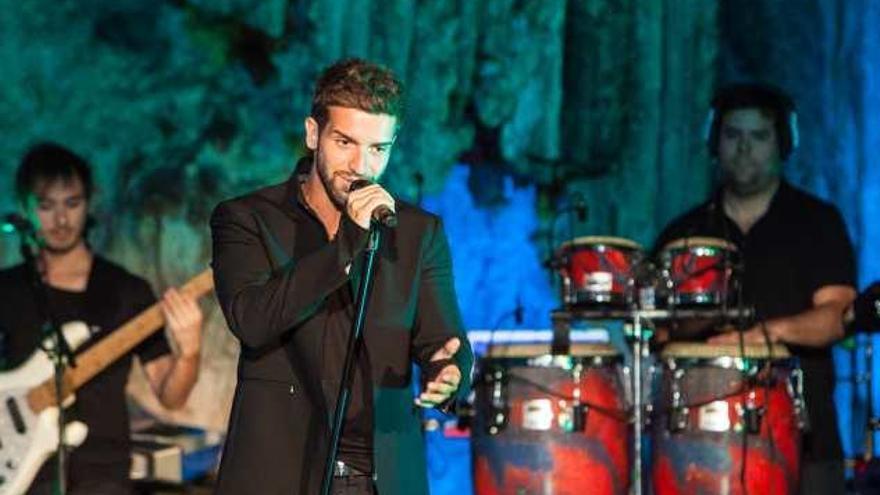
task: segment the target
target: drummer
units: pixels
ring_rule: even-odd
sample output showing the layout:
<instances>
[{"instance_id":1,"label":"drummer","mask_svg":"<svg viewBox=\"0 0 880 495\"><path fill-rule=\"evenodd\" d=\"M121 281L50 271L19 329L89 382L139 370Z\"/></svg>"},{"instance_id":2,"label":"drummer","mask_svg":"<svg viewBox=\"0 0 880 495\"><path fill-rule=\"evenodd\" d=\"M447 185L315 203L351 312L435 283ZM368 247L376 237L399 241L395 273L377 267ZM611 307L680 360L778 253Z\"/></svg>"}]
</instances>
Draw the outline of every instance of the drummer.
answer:
<instances>
[{"instance_id":1,"label":"drummer","mask_svg":"<svg viewBox=\"0 0 880 495\"><path fill-rule=\"evenodd\" d=\"M659 248L676 239L698 236L713 236L733 243L741 254L743 301L755 308L758 324L745 330L742 337L746 344L783 343L799 357L804 374L804 391L811 427L804 435L800 494L823 494L844 493L844 471L833 396L835 382L831 346L844 336L843 313L855 298L856 269L853 249L843 220L835 207L791 185L782 178L783 166L797 145L798 138L796 113L792 99L777 88L758 84L738 84L722 88L713 99L706 137L710 154L716 160L722 179L721 186L708 201L678 218L665 228L655 245ZM720 334L708 339L711 344L736 344L741 340L738 332Z\"/></svg>"}]
</instances>

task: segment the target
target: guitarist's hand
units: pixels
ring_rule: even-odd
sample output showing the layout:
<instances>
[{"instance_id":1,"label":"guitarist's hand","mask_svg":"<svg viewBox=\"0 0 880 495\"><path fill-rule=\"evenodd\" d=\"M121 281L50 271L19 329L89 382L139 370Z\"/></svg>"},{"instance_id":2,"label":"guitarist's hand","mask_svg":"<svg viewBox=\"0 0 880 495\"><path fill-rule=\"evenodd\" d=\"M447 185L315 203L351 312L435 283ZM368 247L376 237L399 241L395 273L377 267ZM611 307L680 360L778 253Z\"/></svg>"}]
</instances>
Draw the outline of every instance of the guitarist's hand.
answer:
<instances>
[{"instance_id":1,"label":"guitarist's hand","mask_svg":"<svg viewBox=\"0 0 880 495\"><path fill-rule=\"evenodd\" d=\"M179 351L179 357L189 359L198 357L201 345L203 316L200 308L193 297L171 288L164 293L162 300L162 309L167 325Z\"/></svg>"}]
</instances>

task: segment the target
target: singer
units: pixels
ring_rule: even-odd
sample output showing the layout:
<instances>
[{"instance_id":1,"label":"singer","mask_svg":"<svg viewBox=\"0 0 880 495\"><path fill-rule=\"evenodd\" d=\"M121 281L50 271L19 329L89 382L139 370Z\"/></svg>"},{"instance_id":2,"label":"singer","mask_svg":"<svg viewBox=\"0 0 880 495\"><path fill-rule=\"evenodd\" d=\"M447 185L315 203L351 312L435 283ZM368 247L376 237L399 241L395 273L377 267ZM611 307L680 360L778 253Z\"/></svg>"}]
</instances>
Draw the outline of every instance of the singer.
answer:
<instances>
[{"instance_id":1,"label":"singer","mask_svg":"<svg viewBox=\"0 0 880 495\"><path fill-rule=\"evenodd\" d=\"M395 199L376 182L386 168L399 129L402 112L402 85L388 69L354 58L327 67L316 84L310 115L305 120L305 145L311 152L288 181L219 204L212 215L213 263L217 294L230 329L241 344L237 385L217 487L218 494L264 493L318 494L330 435L329 420L333 410L354 309L353 296L370 228L383 228L362 351L357 357L350 406L343 429L333 485L333 494L427 494L428 490L419 407L444 407L468 391L473 357L465 335L455 297L449 249L439 218ZM420 365L425 382L420 395L413 396L411 363Z\"/></svg>"},{"instance_id":2,"label":"singer","mask_svg":"<svg viewBox=\"0 0 880 495\"><path fill-rule=\"evenodd\" d=\"M855 257L843 220L835 207L789 184L781 178L784 164L798 143L797 122L794 103L788 95L774 87L758 84L738 84L722 88L713 99L707 138L710 155L717 159L723 182L712 199L674 221L660 236L657 246L680 237L704 235L720 237L734 243L743 257L743 296L747 304L754 306L757 318L762 322L741 334L745 343L763 344L767 340L784 343L799 357L804 374L804 392L811 428L803 437L800 494L844 493L844 472L833 397L835 379L830 346L844 336L843 315L855 298ZM737 344L741 336L736 331L709 338L710 344Z\"/></svg>"}]
</instances>

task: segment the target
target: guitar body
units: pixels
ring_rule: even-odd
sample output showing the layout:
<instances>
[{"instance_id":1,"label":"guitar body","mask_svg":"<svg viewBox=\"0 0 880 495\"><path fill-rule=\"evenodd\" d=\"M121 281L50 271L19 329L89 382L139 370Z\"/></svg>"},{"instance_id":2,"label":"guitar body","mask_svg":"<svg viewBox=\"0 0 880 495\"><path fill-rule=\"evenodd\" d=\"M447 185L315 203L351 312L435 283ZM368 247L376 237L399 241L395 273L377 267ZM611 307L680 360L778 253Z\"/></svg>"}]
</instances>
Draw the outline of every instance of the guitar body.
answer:
<instances>
[{"instance_id":1,"label":"guitar body","mask_svg":"<svg viewBox=\"0 0 880 495\"><path fill-rule=\"evenodd\" d=\"M22 365L8 372L0 373L0 495L17 495L25 493L44 462L56 451L58 444L58 424L59 408L55 406L46 407L38 413L34 412L28 402L27 392L46 381L54 379L54 366L48 354L39 348ZM62 332L71 348L76 349L89 338L89 329L83 322L72 322L62 326ZM65 443L69 446L78 446L84 441L88 429L82 422L71 422L65 426ZM63 405L68 408L73 402L72 394ZM51 348L51 340L44 345Z\"/></svg>"}]
</instances>

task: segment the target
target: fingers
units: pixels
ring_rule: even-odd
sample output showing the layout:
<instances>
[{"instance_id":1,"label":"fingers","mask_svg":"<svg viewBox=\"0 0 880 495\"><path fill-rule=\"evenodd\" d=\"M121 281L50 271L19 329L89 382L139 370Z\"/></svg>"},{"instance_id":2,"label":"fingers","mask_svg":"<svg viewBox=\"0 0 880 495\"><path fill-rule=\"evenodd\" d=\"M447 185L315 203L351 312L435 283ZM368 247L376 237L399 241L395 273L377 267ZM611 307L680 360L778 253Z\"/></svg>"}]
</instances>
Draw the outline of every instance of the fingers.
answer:
<instances>
[{"instance_id":1,"label":"fingers","mask_svg":"<svg viewBox=\"0 0 880 495\"><path fill-rule=\"evenodd\" d=\"M461 373L457 365L452 364L445 367L438 375L435 379L428 383L428 385L435 383L453 385L451 386L457 387L461 380Z\"/></svg>"},{"instance_id":2,"label":"fingers","mask_svg":"<svg viewBox=\"0 0 880 495\"><path fill-rule=\"evenodd\" d=\"M415 404L421 407L428 408L433 407L446 401L457 391L461 378L461 373L457 366L453 365L449 365L442 370L436 379L426 384L424 390L415 400Z\"/></svg>"},{"instance_id":3,"label":"fingers","mask_svg":"<svg viewBox=\"0 0 880 495\"><path fill-rule=\"evenodd\" d=\"M377 184L373 184L350 193L348 199L346 206L346 210L349 216L360 226L365 229L369 229L372 213L378 206L385 205L393 211L395 211L395 202L393 198L387 191Z\"/></svg>"},{"instance_id":4,"label":"fingers","mask_svg":"<svg viewBox=\"0 0 880 495\"><path fill-rule=\"evenodd\" d=\"M708 338L706 342L710 344L740 344L740 333L736 331L730 331L732 332L725 333ZM763 334L760 330L754 329L742 332L742 342L748 344L765 343L765 339Z\"/></svg>"},{"instance_id":5,"label":"fingers","mask_svg":"<svg viewBox=\"0 0 880 495\"><path fill-rule=\"evenodd\" d=\"M201 310L196 301L192 296L171 288L164 292L161 303L161 308L171 335L177 345L181 355L189 357L198 355L201 343L201 328L203 316Z\"/></svg>"},{"instance_id":6,"label":"fingers","mask_svg":"<svg viewBox=\"0 0 880 495\"><path fill-rule=\"evenodd\" d=\"M163 294L162 303L163 312L168 320L170 326L190 324L195 321L201 320L201 310L193 297L189 295L181 293L176 288L170 288Z\"/></svg>"},{"instance_id":7,"label":"fingers","mask_svg":"<svg viewBox=\"0 0 880 495\"><path fill-rule=\"evenodd\" d=\"M434 353L430 359L430 361L437 361L445 359L452 359L459 349L461 344L460 339L453 337L446 342L439 350Z\"/></svg>"}]
</instances>

